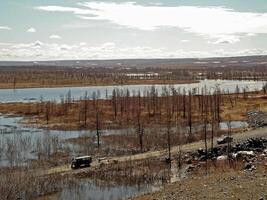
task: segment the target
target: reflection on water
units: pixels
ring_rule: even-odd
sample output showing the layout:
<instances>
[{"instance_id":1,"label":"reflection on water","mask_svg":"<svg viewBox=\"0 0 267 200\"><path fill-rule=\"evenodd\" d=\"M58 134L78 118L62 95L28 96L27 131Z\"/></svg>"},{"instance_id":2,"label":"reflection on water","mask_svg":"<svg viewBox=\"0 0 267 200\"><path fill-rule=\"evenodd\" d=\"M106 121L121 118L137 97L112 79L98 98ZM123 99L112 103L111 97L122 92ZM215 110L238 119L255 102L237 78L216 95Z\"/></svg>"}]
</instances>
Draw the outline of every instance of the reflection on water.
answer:
<instances>
[{"instance_id":1,"label":"reflection on water","mask_svg":"<svg viewBox=\"0 0 267 200\"><path fill-rule=\"evenodd\" d=\"M94 181L90 179L79 179L68 185L68 186L64 187L62 191L57 198L57 199L64 200L74 200L72 199L79 200L113 200L124 199L138 195L146 193L153 192L159 189L159 187L148 184L132 185L115 185L105 184L104 186L103 182Z\"/></svg>"},{"instance_id":2,"label":"reflection on water","mask_svg":"<svg viewBox=\"0 0 267 200\"><path fill-rule=\"evenodd\" d=\"M40 156L40 152L49 156L50 155L55 152L64 152L68 153L71 157L79 155L81 148L80 146L65 141L74 138L95 136L97 131L83 130L66 131L54 130L48 130L25 126L19 122L23 119L22 117L6 116L0 115L0 166L15 166L24 165L28 161L36 159ZM100 135L105 135L128 134L133 130L131 129L122 129L120 130L102 130Z\"/></svg>"},{"instance_id":3,"label":"reflection on water","mask_svg":"<svg viewBox=\"0 0 267 200\"><path fill-rule=\"evenodd\" d=\"M57 196L57 199L64 200L70 200L75 199L82 200L86 200L90 199L95 200L112 200L132 198L132 197L153 192L160 190L165 183L172 183L180 181L188 176L187 165L179 167L178 165L178 161L174 159L171 164L161 165L159 171L152 169L145 173L148 177L151 176L155 178L150 181L145 181L145 179L141 182L139 178L139 183L130 183L129 180L124 183L119 183L113 182L113 183L96 180L88 179L73 179L69 181L69 185L68 183ZM137 172L133 172L134 175ZM116 176L116 173L113 175Z\"/></svg>"},{"instance_id":4,"label":"reflection on water","mask_svg":"<svg viewBox=\"0 0 267 200\"><path fill-rule=\"evenodd\" d=\"M124 90L128 89L131 94L136 93L139 89L142 94L153 85L125 85L123 86L103 86L81 87L71 87L49 88L40 88L18 89L0 89L0 102L26 102L37 101L41 99L44 100L60 101L63 95L67 95L70 90L71 96L75 99L79 99L86 91L90 97L93 92L97 92L99 94L98 98L104 99L112 94L113 89L120 89ZM184 89L187 93L189 91L193 91L196 93L201 93L201 89L205 88L211 92L218 88L223 91L232 93L236 91L236 86L238 85L240 91L243 91L244 88L247 91L254 91L261 90L263 86L264 82L260 81L257 82L253 81L224 80L201 80L200 83L184 84L177 84L171 85L182 93ZM160 94L164 85L155 85L155 90L156 88Z\"/></svg>"}]
</instances>

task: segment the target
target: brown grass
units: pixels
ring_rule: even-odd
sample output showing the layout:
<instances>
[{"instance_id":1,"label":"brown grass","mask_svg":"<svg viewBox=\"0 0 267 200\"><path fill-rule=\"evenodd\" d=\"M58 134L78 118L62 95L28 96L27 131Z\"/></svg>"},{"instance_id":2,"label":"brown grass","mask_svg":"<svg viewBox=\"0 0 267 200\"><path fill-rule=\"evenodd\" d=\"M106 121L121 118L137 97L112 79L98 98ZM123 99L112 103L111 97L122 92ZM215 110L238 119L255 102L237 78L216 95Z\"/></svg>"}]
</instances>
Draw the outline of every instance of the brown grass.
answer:
<instances>
[{"instance_id":1,"label":"brown grass","mask_svg":"<svg viewBox=\"0 0 267 200\"><path fill-rule=\"evenodd\" d=\"M222 112L223 110L221 117L225 120L229 120L229 118L233 120L239 120L243 121L247 119L247 117L246 115L248 111L253 110L259 110L265 112L267 112L267 95L265 94L259 93L261 94L254 93L250 93L247 99L245 99L241 96L243 95L238 95L237 99L235 100L233 100L233 107L229 100L227 101L223 107Z\"/></svg>"}]
</instances>

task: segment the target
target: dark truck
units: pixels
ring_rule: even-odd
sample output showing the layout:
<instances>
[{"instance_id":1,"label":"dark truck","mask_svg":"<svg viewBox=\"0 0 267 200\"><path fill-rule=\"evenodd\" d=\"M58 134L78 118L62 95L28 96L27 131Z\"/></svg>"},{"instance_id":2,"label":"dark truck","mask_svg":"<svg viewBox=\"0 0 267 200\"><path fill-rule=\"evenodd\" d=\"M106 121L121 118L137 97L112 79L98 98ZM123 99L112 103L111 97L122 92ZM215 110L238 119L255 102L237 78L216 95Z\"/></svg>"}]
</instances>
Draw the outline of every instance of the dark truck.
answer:
<instances>
[{"instance_id":1,"label":"dark truck","mask_svg":"<svg viewBox=\"0 0 267 200\"><path fill-rule=\"evenodd\" d=\"M72 169L76 169L84 167L90 167L90 166L92 162L92 157L90 156L84 156L80 157L77 157L72 159L71 166Z\"/></svg>"}]
</instances>

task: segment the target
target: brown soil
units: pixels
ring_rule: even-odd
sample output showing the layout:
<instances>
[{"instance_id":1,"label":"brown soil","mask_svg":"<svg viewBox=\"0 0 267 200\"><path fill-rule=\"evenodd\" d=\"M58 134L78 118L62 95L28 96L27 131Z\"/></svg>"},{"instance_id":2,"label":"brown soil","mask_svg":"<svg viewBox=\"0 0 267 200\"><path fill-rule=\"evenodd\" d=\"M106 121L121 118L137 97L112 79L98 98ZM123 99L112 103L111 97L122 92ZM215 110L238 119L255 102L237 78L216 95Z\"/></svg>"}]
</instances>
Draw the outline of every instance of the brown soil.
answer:
<instances>
[{"instance_id":1,"label":"brown soil","mask_svg":"<svg viewBox=\"0 0 267 200\"><path fill-rule=\"evenodd\" d=\"M267 197L267 168L262 168L253 173L241 171L237 171L231 170L227 172L219 172L210 174L207 176L194 176L177 183L165 186L161 191L136 198L136 200L157 200L178 199L185 200L189 199L204 200L214 200L229 199L233 200L240 199L244 200L259 199L261 198L266 199Z\"/></svg>"}]
</instances>

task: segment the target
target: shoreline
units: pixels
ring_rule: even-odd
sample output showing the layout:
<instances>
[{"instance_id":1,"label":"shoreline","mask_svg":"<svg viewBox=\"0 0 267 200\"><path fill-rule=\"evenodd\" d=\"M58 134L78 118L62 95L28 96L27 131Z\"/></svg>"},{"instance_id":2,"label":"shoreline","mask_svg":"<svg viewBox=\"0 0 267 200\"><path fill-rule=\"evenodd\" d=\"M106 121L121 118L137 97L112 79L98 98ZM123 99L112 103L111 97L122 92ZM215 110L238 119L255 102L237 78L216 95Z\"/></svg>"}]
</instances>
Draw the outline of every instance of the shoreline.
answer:
<instances>
[{"instance_id":1,"label":"shoreline","mask_svg":"<svg viewBox=\"0 0 267 200\"><path fill-rule=\"evenodd\" d=\"M28 84L27 86L22 84L19 85L14 88L11 84L4 84L0 83L0 88L1 90L8 89L6 90L11 89L15 90L18 89L24 89L43 88L65 88L70 87L74 88L85 87L92 87L116 86L135 85L164 85L183 84L187 84L198 83L201 81L199 80L172 80L168 81L164 80L154 81L156 80L149 81L145 81L141 80L143 81L129 82L121 84L115 83L101 84L85 84L87 83L81 84L64 84L52 85L46 84L48 85L34 84Z\"/></svg>"}]
</instances>

